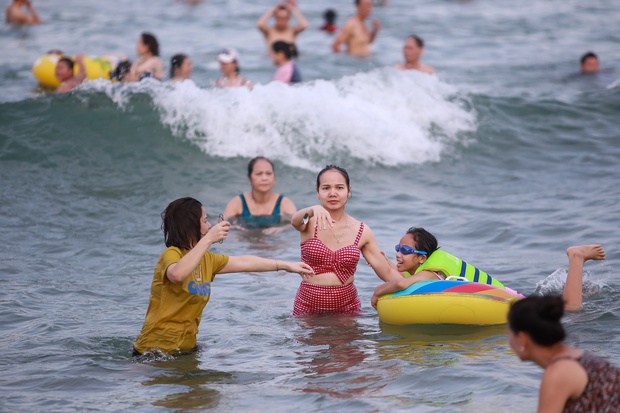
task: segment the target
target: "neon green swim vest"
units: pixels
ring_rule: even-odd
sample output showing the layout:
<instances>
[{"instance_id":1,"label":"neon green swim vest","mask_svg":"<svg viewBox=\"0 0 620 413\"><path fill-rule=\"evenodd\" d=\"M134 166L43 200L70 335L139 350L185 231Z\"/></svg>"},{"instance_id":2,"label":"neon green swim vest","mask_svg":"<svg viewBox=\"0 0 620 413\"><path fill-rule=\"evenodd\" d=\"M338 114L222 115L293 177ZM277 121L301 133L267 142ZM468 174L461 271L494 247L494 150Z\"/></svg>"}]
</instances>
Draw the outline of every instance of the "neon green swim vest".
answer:
<instances>
[{"instance_id":1,"label":"neon green swim vest","mask_svg":"<svg viewBox=\"0 0 620 413\"><path fill-rule=\"evenodd\" d=\"M474 282L487 284L503 288L506 288L500 281L490 276L485 272L472 265L467 263L461 259L442 250L435 250L415 272L416 274L425 270L436 272L440 272L446 276L456 276L463 277L470 281ZM409 273L405 273L405 278L411 275Z\"/></svg>"}]
</instances>

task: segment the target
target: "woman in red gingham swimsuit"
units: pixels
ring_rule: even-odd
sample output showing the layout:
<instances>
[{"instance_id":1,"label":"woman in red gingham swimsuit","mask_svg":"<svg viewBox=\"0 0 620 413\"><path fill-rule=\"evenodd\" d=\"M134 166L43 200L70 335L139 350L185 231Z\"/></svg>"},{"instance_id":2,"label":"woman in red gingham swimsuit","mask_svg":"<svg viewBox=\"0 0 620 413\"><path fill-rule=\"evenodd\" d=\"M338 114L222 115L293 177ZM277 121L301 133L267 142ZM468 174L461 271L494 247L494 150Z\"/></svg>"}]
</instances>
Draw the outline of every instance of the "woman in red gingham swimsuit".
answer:
<instances>
[{"instance_id":1,"label":"woman in red gingham swimsuit","mask_svg":"<svg viewBox=\"0 0 620 413\"><path fill-rule=\"evenodd\" d=\"M315 275L303 277L295 299L293 315L298 316L317 314L357 314L362 310L356 287L352 284L361 253L383 281L402 277L387 264L369 227L351 217L344 212L345 205L351 194L349 176L345 170L337 166L329 165L320 172L317 178L317 190L321 205L316 205L299 211L292 217L292 225L301 232L301 260L311 266Z\"/></svg>"},{"instance_id":2,"label":"woman in red gingham swimsuit","mask_svg":"<svg viewBox=\"0 0 620 413\"><path fill-rule=\"evenodd\" d=\"M325 245L317 236L317 229L315 225L314 237L301 243L301 260L312 267L316 275L328 273L334 273L342 285L338 286L321 286L302 281L295 300L293 315L299 315L321 313L336 313L355 314L361 310L361 303L358 296L356 287L352 283L346 284L347 280L354 276L360 256L358 244L364 229L365 224L361 223L353 244L334 251Z\"/></svg>"}]
</instances>

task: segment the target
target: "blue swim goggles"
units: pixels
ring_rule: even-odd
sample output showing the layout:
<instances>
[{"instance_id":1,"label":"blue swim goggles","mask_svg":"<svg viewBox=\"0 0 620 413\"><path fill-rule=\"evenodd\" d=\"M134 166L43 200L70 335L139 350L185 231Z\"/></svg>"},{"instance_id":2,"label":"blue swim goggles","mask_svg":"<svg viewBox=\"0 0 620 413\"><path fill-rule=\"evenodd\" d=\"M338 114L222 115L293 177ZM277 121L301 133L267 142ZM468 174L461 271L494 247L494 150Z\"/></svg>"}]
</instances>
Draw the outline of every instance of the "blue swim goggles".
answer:
<instances>
[{"instance_id":1,"label":"blue swim goggles","mask_svg":"<svg viewBox=\"0 0 620 413\"><path fill-rule=\"evenodd\" d=\"M427 255L427 252L419 250L413 249L412 247L404 245L402 246L398 244L395 247L396 252L400 252L404 255L416 254L421 255Z\"/></svg>"}]
</instances>

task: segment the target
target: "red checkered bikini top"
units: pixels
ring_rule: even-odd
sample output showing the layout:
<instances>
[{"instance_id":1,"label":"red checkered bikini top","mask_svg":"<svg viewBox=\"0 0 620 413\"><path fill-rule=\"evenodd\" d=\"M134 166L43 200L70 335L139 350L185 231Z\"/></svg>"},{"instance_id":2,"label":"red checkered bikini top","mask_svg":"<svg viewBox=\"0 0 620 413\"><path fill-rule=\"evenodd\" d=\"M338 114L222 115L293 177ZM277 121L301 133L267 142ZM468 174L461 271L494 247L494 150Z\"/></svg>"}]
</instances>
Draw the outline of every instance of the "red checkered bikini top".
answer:
<instances>
[{"instance_id":1,"label":"red checkered bikini top","mask_svg":"<svg viewBox=\"0 0 620 413\"><path fill-rule=\"evenodd\" d=\"M314 237L301 243L301 261L311 266L316 274L321 274L333 272L343 284L355 273L360 256L360 251L358 244L364 229L364 224L361 223L353 245L346 246L335 251L327 247L317 236L317 228L315 225Z\"/></svg>"}]
</instances>

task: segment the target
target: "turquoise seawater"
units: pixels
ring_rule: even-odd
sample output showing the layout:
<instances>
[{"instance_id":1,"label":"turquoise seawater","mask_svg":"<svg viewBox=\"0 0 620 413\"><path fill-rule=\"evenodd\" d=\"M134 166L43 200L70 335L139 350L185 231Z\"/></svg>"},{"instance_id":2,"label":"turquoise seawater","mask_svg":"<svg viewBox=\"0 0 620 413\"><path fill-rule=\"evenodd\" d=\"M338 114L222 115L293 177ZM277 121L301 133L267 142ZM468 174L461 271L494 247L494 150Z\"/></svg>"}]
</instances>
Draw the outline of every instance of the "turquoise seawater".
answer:
<instances>
[{"instance_id":1,"label":"turquoise seawater","mask_svg":"<svg viewBox=\"0 0 620 413\"><path fill-rule=\"evenodd\" d=\"M620 37L614 32L620 13L614 1L538 1L523 5L505 1L395 1L373 11L383 24L369 59L360 60L330 53L330 36L318 30L326 7L336 8L340 25L353 11L352 2L297 1L312 27L299 36L299 65L306 82L294 87L268 83L274 71L255 23L271 2L208 0L192 6L179 1L34 3L44 23L34 28L0 28L0 233L4 242L0 254L0 412L134 411L309 412L498 412L535 411L541 370L533 364L520 362L507 345L505 327L391 327L380 322L369 300L379 280L362 259L355 279L365 313L355 318L290 319L299 277L286 273L219 275L202 319L198 354L146 364L131 360L131 346L144 320L154 265L164 247L159 214L172 199L187 195L201 200L211 216L222 212L229 199L248 188L245 170L248 160L259 153L276 162L277 188L301 207L316 203L314 184L317 171L326 164L339 163L351 173L353 194L346 211L370 226L388 256L408 226L422 226L436 234L442 247L524 293L561 292L567 269L566 246L600 242L607 250L607 261L586 264L584 310L566 317L569 342L620 363L620 250L618 246L620 214ZM158 36L166 66L173 53L188 52L194 63L193 81L174 86L149 82L125 87L95 80L64 96L41 94L31 71L34 60L51 48L97 55L120 52L135 59L135 43L142 30ZM299 234L289 229L273 235L235 231L215 251L299 260ZM242 74L258 85L252 90L217 90L209 86L219 75L215 56L222 47L235 47L240 51ZM423 61L439 70L436 77L389 69L401 59L402 40L413 32L427 41ZM589 49L601 56L602 73L592 76L578 75L578 57Z\"/></svg>"}]
</instances>

